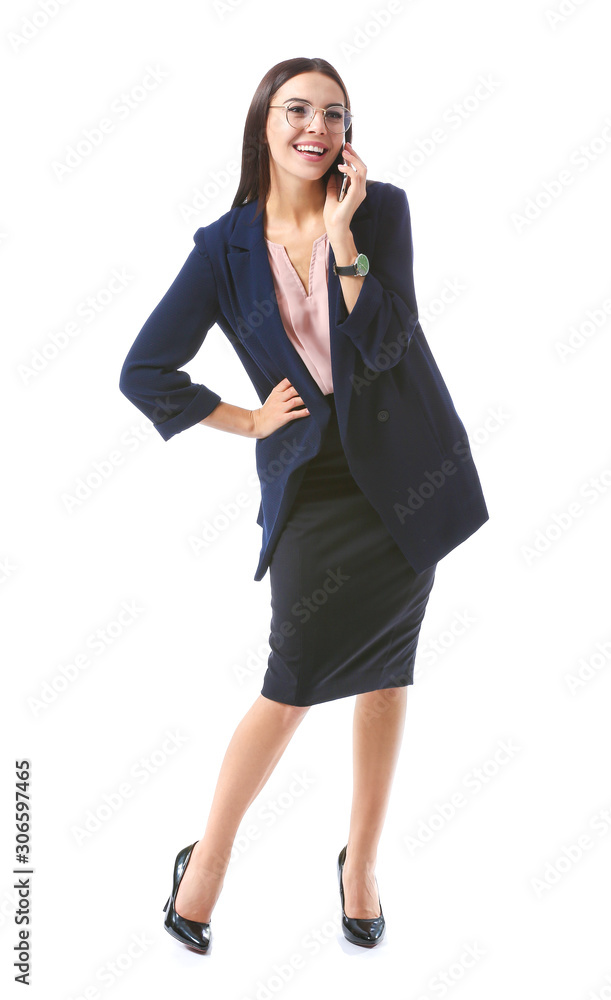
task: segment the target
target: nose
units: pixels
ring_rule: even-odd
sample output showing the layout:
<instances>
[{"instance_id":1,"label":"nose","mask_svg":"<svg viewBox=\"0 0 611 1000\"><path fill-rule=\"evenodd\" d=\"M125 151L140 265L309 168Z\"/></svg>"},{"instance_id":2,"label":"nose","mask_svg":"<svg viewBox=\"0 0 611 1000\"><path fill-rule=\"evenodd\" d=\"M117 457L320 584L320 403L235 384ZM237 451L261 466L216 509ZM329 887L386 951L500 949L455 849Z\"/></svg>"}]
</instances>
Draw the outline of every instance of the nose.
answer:
<instances>
[{"instance_id":1,"label":"nose","mask_svg":"<svg viewBox=\"0 0 611 1000\"><path fill-rule=\"evenodd\" d=\"M316 125L320 125L317 131L321 131L326 132L327 130L326 124L323 112L322 110L315 110L311 121L308 126L308 130L316 129ZM320 122L318 122L317 116L320 116Z\"/></svg>"}]
</instances>

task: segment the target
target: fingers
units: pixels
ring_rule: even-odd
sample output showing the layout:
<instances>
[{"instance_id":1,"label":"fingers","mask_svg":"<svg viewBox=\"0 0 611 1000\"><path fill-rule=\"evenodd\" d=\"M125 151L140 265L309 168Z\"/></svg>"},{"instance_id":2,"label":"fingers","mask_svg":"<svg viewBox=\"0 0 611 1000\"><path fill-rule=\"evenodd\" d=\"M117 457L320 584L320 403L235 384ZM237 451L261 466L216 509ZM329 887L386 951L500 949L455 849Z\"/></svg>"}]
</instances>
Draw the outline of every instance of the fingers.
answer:
<instances>
[{"instance_id":1,"label":"fingers","mask_svg":"<svg viewBox=\"0 0 611 1000\"><path fill-rule=\"evenodd\" d=\"M355 152L351 145L346 144L342 152L345 157L350 158L364 165L362 160Z\"/></svg>"},{"instance_id":2,"label":"fingers","mask_svg":"<svg viewBox=\"0 0 611 1000\"><path fill-rule=\"evenodd\" d=\"M292 405L286 412L292 416L297 416L310 413L304 402L303 398L298 394L295 395L284 401ZM297 409L297 407L304 407L304 409Z\"/></svg>"},{"instance_id":3,"label":"fingers","mask_svg":"<svg viewBox=\"0 0 611 1000\"><path fill-rule=\"evenodd\" d=\"M286 377L274 387L279 392L294 388L288 377Z\"/></svg>"},{"instance_id":4,"label":"fingers","mask_svg":"<svg viewBox=\"0 0 611 1000\"><path fill-rule=\"evenodd\" d=\"M356 173L359 176L366 177L367 166L351 147L345 146L343 150L343 154L346 159L347 169L349 169L349 177L352 173ZM339 163L338 167L341 169L343 165ZM359 169L361 172L359 175Z\"/></svg>"},{"instance_id":5,"label":"fingers","mask_svg":"<svg viewBox=\"0 0 611 1000\"><path fill-rule=\"evenodd\" d=\"M282 381L275 386L276 391L281 392L287 392L291 390L296 391L291 383L288 378L284 378ZM285 398L293 398L289 396Z\"/></svg>"},{"instance_id":6,"label":"fingers","mask_svg":"<svg viewBox=\"0 0 611 1000\"><path fill-rule=\"evenodd\" d=\"M304 401L301 396L297 395L297 396L291 398L290 402L293 404L298 405L305 405Z\"/></svg>"},{"instance_id":7,"label":"fingers","mask_svg":"<svg viewBox=\"0 0 611 1000\"><path fill-rule=\"evenodd\" d=\"M296 409L289 411L285 414L286 419L283 423L288 423L294 419L311 415L309 411L306 407L302 409Z\"/></svg>"},{"instance_id":8,"label":"fingers","mask_svg":"<svg viewBox=\"0 0 611 1000\"><path fill-rule=\"evenodd\" d=\"M291 420L293 416L309 415L309 411L305 404L303 399L297 392L288 378L284 378L275 388L278 393L289 394L284 396L283 402L291 404L291 408L285 412L291 415ZM297 406L306 407L297 411ZM294 394L290 394L291 390Z\"/></svg>"}]
</instances>

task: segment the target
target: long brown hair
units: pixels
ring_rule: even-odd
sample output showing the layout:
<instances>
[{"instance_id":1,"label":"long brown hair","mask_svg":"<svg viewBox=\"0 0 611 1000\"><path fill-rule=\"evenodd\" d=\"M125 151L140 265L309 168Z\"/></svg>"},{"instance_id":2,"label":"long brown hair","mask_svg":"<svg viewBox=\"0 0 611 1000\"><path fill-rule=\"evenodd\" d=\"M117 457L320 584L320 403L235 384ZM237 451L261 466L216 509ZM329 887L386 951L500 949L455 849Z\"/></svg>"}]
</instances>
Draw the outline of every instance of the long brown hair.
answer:
<instances>
[{"instance_id":1,"label":"long brown hair","mask_svg":"<svg viewBox=\"0 0 611 1000\"><path fill-rule=\"evenodd\" d=\"M244 131L240 182L231 208L259 200L255 219L265 206L270 186L269 149L266 137L268 107L271 97L286 81L299 74L311 71L324 73L338 83L344 93L344 106L350 110L350 101L343 81L333 66L326 59L299 57L282 61L273 66L262 79L252 99L246 119ZM343 162L341 151L321 180L326 185L330 175L338 162ZM352 141L352 122L345 134L345 141Z\"/></svg>"}]
</instances>

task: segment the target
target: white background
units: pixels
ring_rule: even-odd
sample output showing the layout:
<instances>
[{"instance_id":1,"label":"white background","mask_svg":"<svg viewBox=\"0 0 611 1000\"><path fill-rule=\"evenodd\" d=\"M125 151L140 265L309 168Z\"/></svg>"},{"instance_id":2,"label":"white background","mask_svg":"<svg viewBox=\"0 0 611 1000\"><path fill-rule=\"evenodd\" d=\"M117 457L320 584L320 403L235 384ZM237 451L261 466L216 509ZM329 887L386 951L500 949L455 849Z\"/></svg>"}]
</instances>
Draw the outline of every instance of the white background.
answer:
<instances>
[{"instance_id":1,"label":"white background","mask_svg":"<svg viewBox=\"0 0 611 1000\"><path fill-rule=\"evenodd\" d=\"M73 0L60 6L12 0L3 6L1 241L4 421L0 606L3 622L2 830L0 880L0 977L13 996L14 908L14 759L32 761L32 985L28 995L49 1000L83 997L292 997L501 998L554 996L555 1000L611 996L609 941L611 627L609 623L609 383L611 102L608 67L609 10L605 0L495 3L483 0L330 5L316 0L299 9L273 2L151 4L140 0ZM469 433L491 520L441 562L422 630L404 737L376 871L388 934L371 952L348 944L341 933L335 860L349 833L353 697L312 707L244 822L213 919L213 949L199 957L172 940L161 925L176 852L202 835L224 750L237 724L259 693L269 650L269 577L253 581L261 543L253 440L196 426L166 442L118 390L119 369L136 335L191 251L193 232L228 211L236 191L245 117L258 83L273 64L300 55L322 56L335 65L346 83L355 116L352 142L372 178L404 186L411 206L416 290L423 329ZM229 401L249 408L260 403L228 340L216 326L187 371ZM151 68L164 76L76 167L59 175L69 152ZM195 552L191 541L245 491L247 503L206 549ZM81 303L102 295L115 269L130 275L125 287L86 323ZM100 462L111 472L75 505L69 499ZM458 280L463 291L439 310L442 289ZM124 601L140 609L127 625L115 626ZM101 653L89 643L99 629L107 638ZM295 775L305 776L307 790L293 795ZM179 734L173 753L164 755L168 733ZM192 208L197 189L209 199L202 209ZM60 337L71 321L80 323L76 335ZM121 805L104 811L105 795Z\"/></svg>"}]
</instances>

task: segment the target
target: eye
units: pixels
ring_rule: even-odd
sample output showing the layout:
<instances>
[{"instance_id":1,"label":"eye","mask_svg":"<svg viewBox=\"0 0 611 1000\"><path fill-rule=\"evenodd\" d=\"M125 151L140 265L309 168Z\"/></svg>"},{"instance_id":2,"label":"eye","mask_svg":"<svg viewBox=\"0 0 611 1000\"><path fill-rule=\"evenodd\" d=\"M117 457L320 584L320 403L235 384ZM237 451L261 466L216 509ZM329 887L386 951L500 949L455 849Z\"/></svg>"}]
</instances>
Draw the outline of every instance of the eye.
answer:
<instances>
[{"instance_id":1,"label":"eye","mask_svg":"<svg viewBox=\"0 0 611 1000\"><path fill-rule=\"evenodd\" d=\"M301 105L290 105L288 109L291 113L301 114L305 115L307 110L305 106Z\"/></svg>"}]
</instances>

